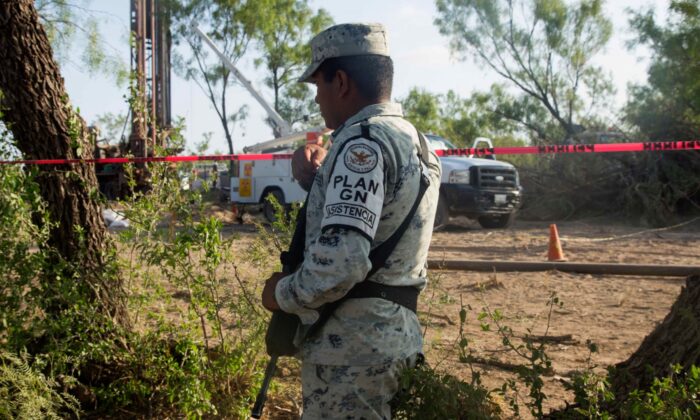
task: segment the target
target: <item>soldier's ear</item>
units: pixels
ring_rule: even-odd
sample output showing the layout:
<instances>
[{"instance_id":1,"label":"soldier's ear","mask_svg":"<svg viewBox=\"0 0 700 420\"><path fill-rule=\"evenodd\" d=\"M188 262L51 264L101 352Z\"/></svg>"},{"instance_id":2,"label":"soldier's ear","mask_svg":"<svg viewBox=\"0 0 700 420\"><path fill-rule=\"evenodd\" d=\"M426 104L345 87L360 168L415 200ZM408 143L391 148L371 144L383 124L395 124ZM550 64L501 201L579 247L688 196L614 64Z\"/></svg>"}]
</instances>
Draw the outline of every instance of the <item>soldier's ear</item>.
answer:
<instances>
[{"instance_id":1,"label":"soldier's ear","mask_svg":"<svg viewBox=\"0 0 700 420\"><path fill-rule=\"evenodd\" d=\"M338 97L341 98L347 97L350 93L351 89L351 80L347 74L344 70L337 70L335 76L334 81L337 91Z\"/></svg>"}]
</instances>

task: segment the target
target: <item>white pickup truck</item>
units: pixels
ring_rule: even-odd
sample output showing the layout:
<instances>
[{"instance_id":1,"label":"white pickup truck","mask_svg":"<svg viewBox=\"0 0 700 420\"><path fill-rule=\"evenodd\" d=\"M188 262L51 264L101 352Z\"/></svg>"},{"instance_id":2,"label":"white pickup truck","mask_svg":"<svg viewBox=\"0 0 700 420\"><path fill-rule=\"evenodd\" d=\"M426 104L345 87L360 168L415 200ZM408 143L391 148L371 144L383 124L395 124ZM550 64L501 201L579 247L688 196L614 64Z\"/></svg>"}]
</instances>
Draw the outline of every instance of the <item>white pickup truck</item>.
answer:
<instances>
[{"instance_id":1,"label":"white pickup truck","mask_svg":"<svg viewBox=\"0 0 700 420\"><path fill-rule=\"evenodd\" d=\"M493 156L486 158L479 158L471 156L445 156L440 158L442 169L442 175L439 199L435 222L435 228L447 223L450 216L465 216L476 220L483 228L504 228L510 225L521 203L522 190L516 168L509 163L497 161ZM274 210L266 198L271 195L282 205L303 201L307 194L292 177L290 159L270 159L272 160L241 161L235 163L230 185L230 202L241 205L261 205L265 217L271 221L274 217ZM294 148L289 148L282 138L274 141L279 146L269 148L253 146L252 151L259 153L291 153ZM432 150L456 149L454 145L442 137L427 134L426 137ZM489 139L477 138L472 147L493 147ZM260 143L266 146L270 142Z\"/></svg>"},{"instance_id":2,"label":"white pickup truck","mask_svg":"<svg viewBox=\"0 0 700 420\"><path fill-rule=\"evenodd\" d=\"M296 202L303 202L307 194L292 176L291 165L291 159L287 157L274 158L277 155L291 154L304 140L309 134L319 136L319 132L310 132L308 133L297 133L244 148L244 153L271 154L273 159L261 160L241 160L234 163L229 185L230 189L230 202L239 205L260 205L264 215L268 221L274 220L274 209L267 198L272 195L282 206Z\"/></svg>"},{"instance_id":3,"label":"white pickup truck","mask_svg":"<svg viewBox=\"0 0 700 420\"><path fill-rule=\"evenodd\" d=\"M440 158L442 169L442 175L439 200L435 221L435 227L443 226L448 221L450 216L464 216L477 220L482 227L490 229L508 227L512 222L517 211L521 204L522 191L517 170L513 165L495 160L495 157L481 158L470 156L446 156ZM454 145L446 139L435 135L426 134L432 150L456 149ZM476 138L472 147L493 147L491 141L485 138Z\"/></svg>"}]
</instances>

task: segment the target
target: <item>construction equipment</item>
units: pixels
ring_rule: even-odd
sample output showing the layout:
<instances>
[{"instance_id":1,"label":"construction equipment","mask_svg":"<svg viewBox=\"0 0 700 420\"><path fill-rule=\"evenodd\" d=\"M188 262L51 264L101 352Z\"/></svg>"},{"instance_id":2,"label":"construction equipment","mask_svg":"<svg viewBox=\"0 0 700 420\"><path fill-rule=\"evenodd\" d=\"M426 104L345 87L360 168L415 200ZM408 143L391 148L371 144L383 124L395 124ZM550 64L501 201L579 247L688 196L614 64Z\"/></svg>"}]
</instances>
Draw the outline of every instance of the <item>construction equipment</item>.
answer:
<instances>
[{"instance_id":1,"label":"construction equipment","mask_svg":"<svg viewBox=\"0 0 700 420\"><path fill-rule=\"evenodd\" d=\"M163 129L169 127L171 123L170 94L170 52L171 40L167 11L161 0L131 0L131 31L135 38L131 53L131 70L135 73L137 82L137 97L138 105L132 109L132 130L129 140L129 151L136 156L151 156L156 146L163 146L163 139L157 138L158 128Z\"/></svg>"},{"instance_id":2,"label":"construction equipment","mask_svg":"<svg viewBox=\"0 0 700 420\"><path fill-rule=\"evenodd\" d=\"M270 202L271 197L283 205L294 202L300 202L304 200L306 193L292 176L291 165L291 159L273 159L271 160L243 161L239 164L231 165L229 192L230 201L235 205L261 205L265 216L271 222L274 218L274 209ZM306 131L292 132L291 124L282 118L276 110L272 107L243 75L228 57L220 51L209 37L195 25L193 29L210 48L214 51L224 64L267 112L268 119L272 122L275 139L263 142L244 148L244 153L290 153L297 147L307 141L317 142L325 128L319 127Z\"/></svg>"},{"instance_id":3,"label":"construction equipment","mask_svg":"<svg viewBox=\"0 0 700 420\"><path fill-rule=\"evenodd\" d=\"M131 50L131 70L135 77L135 93L130 110L132 130L128 140L121 139L118 145L101 146L96 144L94 157L119 157L129 154L139 158L153 156L156 148L165 146L166 134L171 124L171 63L170 59L171 41L169 18L165 2L161 0L131 0L130 5L131 30L133 38ZM127 182L122 165L104 165L98 164L95 169L101 191L109 198L122 197L127 191ZM137 189L148 188L149 174L144 164L138 164L135 170Z\"/></svg>"},{"instance_id":4,"label":"construction equipment","mask_svg":"<svg viewBox=\"0 0 700 420\"><path fill-rule=\"evenodd\" d=\"M217 55L225 65L265 110L273 126L273 131L276 138L288 135L292 133L291 124L284 120L274 108L269 105L261 95L253 86L251 82L242 74L228 57L220 51L209 37L197 26L193 26L193 29L201 38Z\"/></svg>"}]
</instances>

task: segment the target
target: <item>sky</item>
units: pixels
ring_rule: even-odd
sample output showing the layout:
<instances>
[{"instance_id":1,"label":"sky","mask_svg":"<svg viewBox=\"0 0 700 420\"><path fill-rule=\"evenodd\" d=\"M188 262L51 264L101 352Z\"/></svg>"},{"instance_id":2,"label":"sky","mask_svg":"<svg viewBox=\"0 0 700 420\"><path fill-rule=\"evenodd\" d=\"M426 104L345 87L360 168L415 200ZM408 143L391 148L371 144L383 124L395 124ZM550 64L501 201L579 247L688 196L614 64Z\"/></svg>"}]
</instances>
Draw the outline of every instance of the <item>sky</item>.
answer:
<instances>
[{"instance_id":1,"label":"sky","mask_svg":"<svg viewBox=\"0 0 700 420\"><path fill-rule=\"evenodd\" d=\"M325 8L337 23L356 22L382 22L388 30L390 51L395 64L394 99L405 97L412 87L421 87L432 93L445 93L450 89L465 97L476 91L485 91L495 82L502 81L495 73L470 60L462 62L451 57L448 47L449 39L441 35L433 22L437 14L434 0L309 0L311 8ZM613 37L604 51L596 57L595 62L611 75L617 90L615 105L620 106L625 103L627 84L632 83L645 83L649 52L643 49L628 50L624 44L634 35L629 31L627 8L638 10L650 7L663 14L669 0L607 0L604 13L612 20L614 27ZM208 152L225 152L228 148L216 113L201 89L193 82L182 80L173 73L172 90L172 116L183 116L186 121L185 138L190 149L203 140L206 132L212 133ZM68 93L74 106L79 107L82 115L88 123L94 122L97 116L108 112L125 114L129 108L125 100L126 87L117 87L113 80L105 76L91 75L75 63L66 63L62 69ZM129 27L129 0L91 0L89 6L102 21L101 28L110 51L121 56L127 65L129 61L128 33ZM247 104L249 112L247 120L234 130L234 146L237 152L246 146L273 138L271 130L264 122L265 114L261 106L242 87L234 87L230 92L230 104L236 107ZM264 97L271 101L272 92L263 85L263 74L253 66L254 50L239 63L240 69Z\"/></svg>"}]
</instances>

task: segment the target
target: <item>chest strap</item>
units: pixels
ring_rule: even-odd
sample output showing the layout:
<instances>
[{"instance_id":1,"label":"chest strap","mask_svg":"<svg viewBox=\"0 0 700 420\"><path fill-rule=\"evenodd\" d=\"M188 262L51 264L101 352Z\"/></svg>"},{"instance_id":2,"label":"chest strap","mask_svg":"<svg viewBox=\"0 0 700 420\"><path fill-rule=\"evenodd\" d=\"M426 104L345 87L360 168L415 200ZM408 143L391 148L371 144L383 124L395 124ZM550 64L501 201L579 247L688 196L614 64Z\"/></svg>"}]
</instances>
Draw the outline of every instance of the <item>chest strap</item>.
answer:
<instances>
[{"instance_id":1,"label":"chest strap","mask_svg":"<svg viewBox=\"0 0 700 420\"><path fill-rule=\"evenodd\" d=\"M420 290L413 286L390 286L371 281L366 280L358 283L344 296L343 300L357 298L379 298L387 300L400 305L410 310L415 313L417 312L417 302Z\"/></svg>"}]
</instances>

